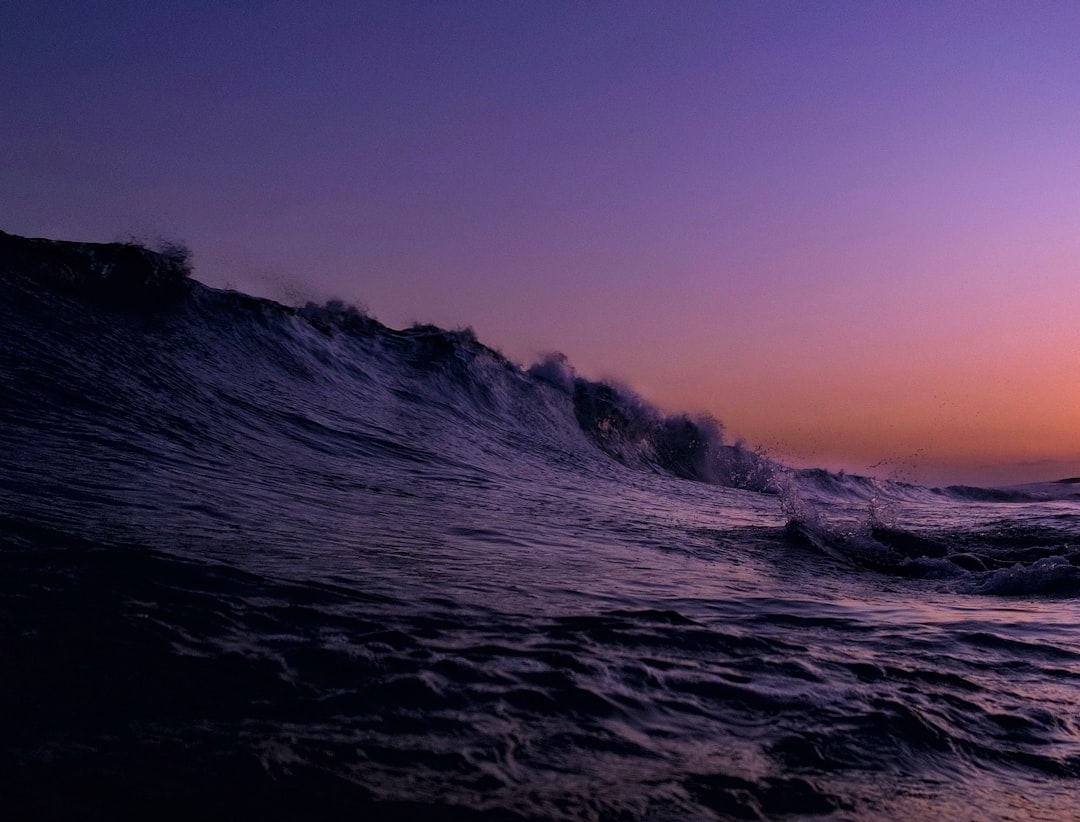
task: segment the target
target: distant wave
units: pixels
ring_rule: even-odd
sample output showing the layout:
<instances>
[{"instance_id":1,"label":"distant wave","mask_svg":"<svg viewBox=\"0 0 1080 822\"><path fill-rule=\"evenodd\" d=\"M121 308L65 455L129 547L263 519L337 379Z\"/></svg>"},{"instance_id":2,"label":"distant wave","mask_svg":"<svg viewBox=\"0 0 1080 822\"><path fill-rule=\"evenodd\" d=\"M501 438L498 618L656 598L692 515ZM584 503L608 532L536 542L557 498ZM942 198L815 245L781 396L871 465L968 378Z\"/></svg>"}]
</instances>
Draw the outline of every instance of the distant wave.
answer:
<instances>
[{"instance_id":1,"label":"distant wave","mask_svg":"<svg viewBox=\"0 0 1080 822\"><path fill-rule=\"evenodd\" d=\"M942 493L955 498L991 502L1028 502L1040 499L1039 495L1019 490L1009 489L986 488L960 485L955 485L940 489Z\"/></svg>"}]
</instances>

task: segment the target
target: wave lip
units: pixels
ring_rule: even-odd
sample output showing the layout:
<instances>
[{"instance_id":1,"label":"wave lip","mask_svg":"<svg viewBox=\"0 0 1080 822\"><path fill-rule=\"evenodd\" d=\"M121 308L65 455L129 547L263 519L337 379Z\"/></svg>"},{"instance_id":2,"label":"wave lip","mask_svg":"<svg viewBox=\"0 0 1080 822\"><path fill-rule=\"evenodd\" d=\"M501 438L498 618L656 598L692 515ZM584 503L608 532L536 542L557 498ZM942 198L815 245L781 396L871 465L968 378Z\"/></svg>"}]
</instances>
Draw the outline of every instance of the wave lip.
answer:
<instances>
[{"instance_id":1,"label":"wave lip","mask_svg":"<svg viewBox=\"0 0 1080 822\"><path fill-rule=\"evenodd\" d=\"M777 493L774 479L781 467L776 463L739 442L726 445L723 424L710 415L665 414L627 388L602 381L591 381L577 376L563 353L551 353L530 367L527 373L536 381L550 385L571 398L575 418L580 428L604 452L625 464L642 466L682 478L718 485L772 493Z\"/></svg>"}]
</instances>

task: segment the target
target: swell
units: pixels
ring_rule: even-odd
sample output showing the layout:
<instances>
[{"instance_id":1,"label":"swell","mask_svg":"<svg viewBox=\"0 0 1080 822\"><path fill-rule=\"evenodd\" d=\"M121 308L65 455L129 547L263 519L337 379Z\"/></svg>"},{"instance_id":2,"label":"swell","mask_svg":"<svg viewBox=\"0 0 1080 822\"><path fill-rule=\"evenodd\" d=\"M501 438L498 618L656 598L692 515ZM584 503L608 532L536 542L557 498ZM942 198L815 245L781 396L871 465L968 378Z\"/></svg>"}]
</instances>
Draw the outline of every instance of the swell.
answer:
<instances>
[{"instance_id":1,"label":"swell","mask_svg":"<svg viewBox=\"0 0 1080 822\"><path fill-rule=\"evenodd\" d=\"M174 246L157 253L133 244L74 243L22 238L0 232L0 272L12 335L7 368L20 393L6 402L41 408L74 406L107 417L109 408L133 389L154 390L199 396L206 413L233 413L245 399L215 374L225 374L257 395L269 388L281 406L303 404L302 413L316 414L321 402L313 402L320 383L346 383L355 401L386 418L385 406L406 406L448 416L533 452L542 447L573 451L591 448L623 464L716 484L767 490L776 466L743 446L724 444L722 426L712 419L664 415L626 389L567 375L568 365L550 359L526 371L478 341L470 329L451 331L423 325L396 331L340 302L292 308L270 301L212 289L191 280L187 250ZM93 390L75 371L85 372L106 385ZM139 385L116 385L116 375L137 375ZM256 400L270 417L280 414L262 395Z\"/></svg>"},{"instance_id":2,"label":"swell","mask_svg":"<svg viewBox=\"0 0 1080 822\"><path fill-rule=\"evenodd\" d=\"M161 253L126 244L99 245L27 240L0 233L0 313L6 332L0 375L9 388L0 404L0 442L10 460L0 491L7 506L22 509L44 523L80 519L87 533L102 537L168 516L180 531L197 534L259 533L249 519L272 505L295 513L282 531L297 543L329 527L315 513L331 506L390 510L420 496L428 509L461 488L478 488L528 470L531 480L558 484L563 470L577 478L627 467L716 484L776 494L791 523L775 540L896 577L947 580L973 593L1080 595L1080 555L1075 545L1075 524L1013 519L973 530L968 523L926 530L898 525L897 504L1036 503L1036 496L962 488L936 490L823 471L789 471L737 443L727 444L721 424L712 419L663 414L625 388L580 378L562 355L551 355L525 370L478 341L472 332L420 325L397 331L340 302L291 308L271 301L205 287L190 279L185 253L174 248ZM846 522L829 522L829 511L846 511Z\"/></svg>"}]
</instances>

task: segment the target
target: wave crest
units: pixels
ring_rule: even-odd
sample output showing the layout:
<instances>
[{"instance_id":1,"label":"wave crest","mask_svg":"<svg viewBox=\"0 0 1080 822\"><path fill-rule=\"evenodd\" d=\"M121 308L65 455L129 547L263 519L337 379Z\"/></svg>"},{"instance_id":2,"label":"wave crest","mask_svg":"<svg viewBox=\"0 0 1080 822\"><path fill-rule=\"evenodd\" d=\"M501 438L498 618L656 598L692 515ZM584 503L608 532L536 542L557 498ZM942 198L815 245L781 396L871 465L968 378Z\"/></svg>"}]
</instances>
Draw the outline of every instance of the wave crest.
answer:
<instances>
[{"instance_id":1,"label":"wave crest","mask_svg":"<svg viewBox=\"0 0 1080 822\"><path fill-rule=\"evenodd\" d=\"M58 290L96 303L120 307L151 307L173 301L190 290L191 254L185 245L166 241L156 251L134 242L95 244L25 238L0 232L0 271L6 274L43 280Z\"/></svg>"}]
</instances>

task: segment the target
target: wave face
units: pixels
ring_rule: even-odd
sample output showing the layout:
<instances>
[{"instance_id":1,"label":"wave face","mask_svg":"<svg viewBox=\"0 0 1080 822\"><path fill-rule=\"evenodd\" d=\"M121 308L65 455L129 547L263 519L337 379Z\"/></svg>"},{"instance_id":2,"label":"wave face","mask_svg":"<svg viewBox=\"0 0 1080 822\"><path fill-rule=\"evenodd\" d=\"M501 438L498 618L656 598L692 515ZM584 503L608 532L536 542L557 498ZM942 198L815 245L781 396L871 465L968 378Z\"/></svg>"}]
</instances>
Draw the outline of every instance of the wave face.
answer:
<instances>
[{"instance_id":1,"label":"wave face","mask_svg":"<svg viewBox=\"0 0 1080 822\"><path fill-rule=\"evenodd\" d=\"M28 240L0 233L0 455L0 657L5 663L0 724L0 794L15 818L126 817L170 809L209 817L502 819L1065 818L1075 815L1080 762L1080 558L1077 501L1069 495L928 488L817 471L792 471L725 439L716 421L662 414L626 389L581 379L559 355L523 370L465 332L422 326L395 331L341 303L297 308L206 287L189 278L183 251Z\"/></svg>"}]
</instances>

